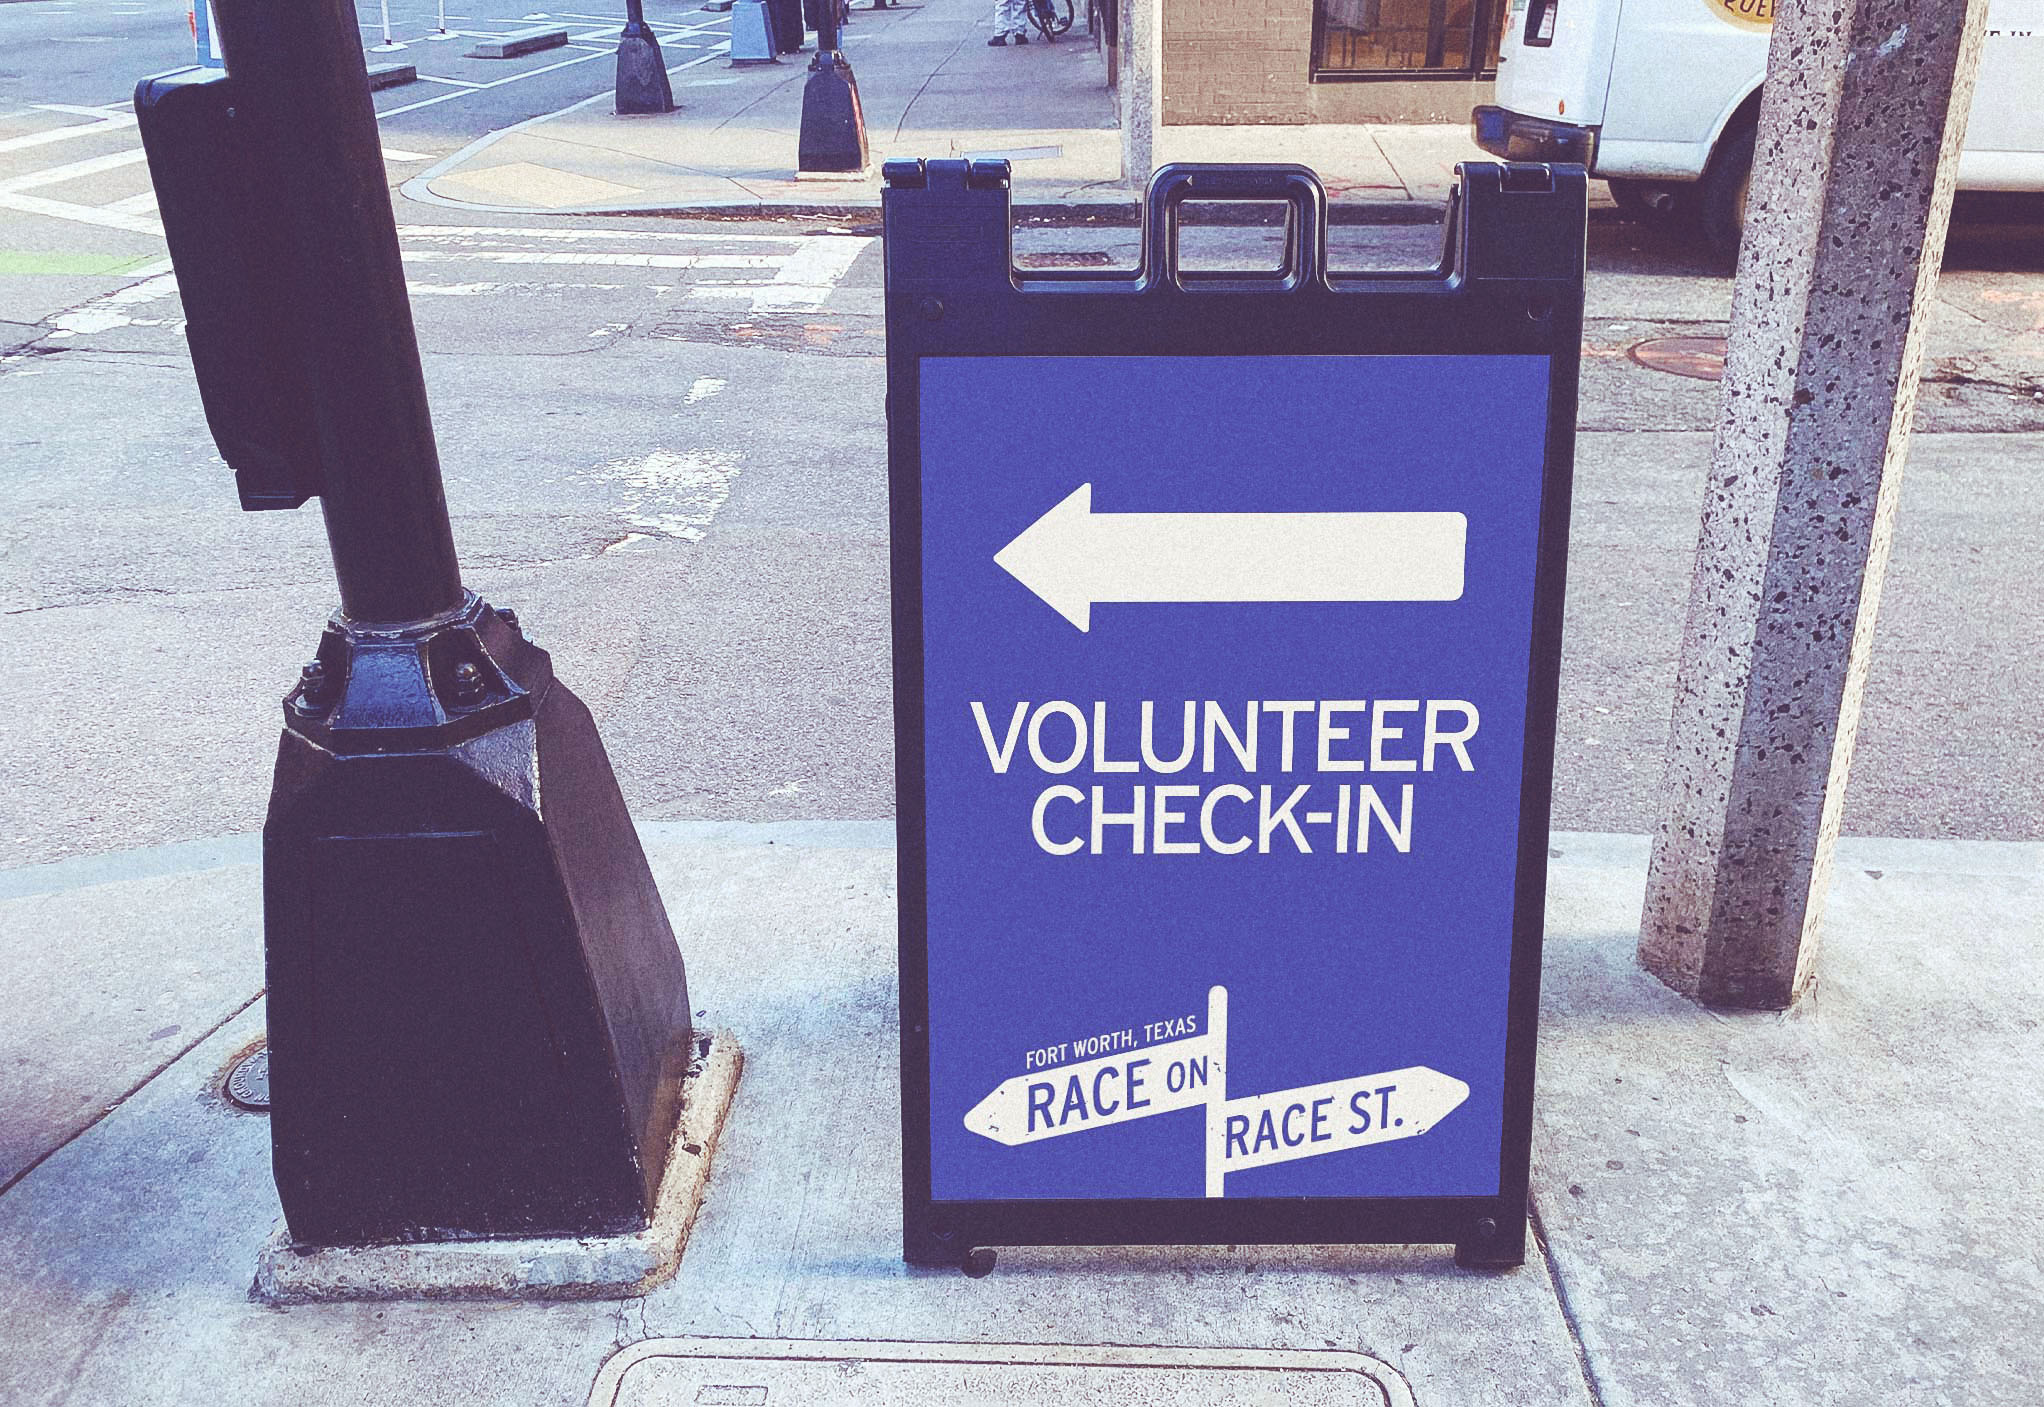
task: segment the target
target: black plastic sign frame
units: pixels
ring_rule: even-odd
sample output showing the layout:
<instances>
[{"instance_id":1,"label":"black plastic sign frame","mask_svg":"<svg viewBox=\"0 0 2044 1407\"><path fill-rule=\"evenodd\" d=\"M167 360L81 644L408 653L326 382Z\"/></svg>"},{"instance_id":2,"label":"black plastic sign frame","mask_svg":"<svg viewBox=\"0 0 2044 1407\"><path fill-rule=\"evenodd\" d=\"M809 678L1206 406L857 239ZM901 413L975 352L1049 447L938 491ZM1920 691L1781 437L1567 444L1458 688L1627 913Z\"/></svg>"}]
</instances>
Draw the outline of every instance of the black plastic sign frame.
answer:
<instances>
[{"instance_id":1,"label":"black plastic sign frame","mask_svg":"<svg viewBox=\"0 0 2044 1407\"><path fill-rule=\"evenodd\" d=\"M1325 192L1303 166L1173 166L1157 172L1147 196L1138 270L1016 270L1005 161L888 162L884 198L896 744L905 1260L983 1268L997 1245L1452 1243L1465 1266L1516 1266L1525 1254L1538 991L1583 295L1586 178L1581 166L1464 163L1438 267L1415 271L1330 272ZM1155 403L1179 396L1191 422L1227 398L1275 449L1203 484L1176 474L1204 442L1115 497L1118 467L1149 452L1114 427L1136 419L1151 443L1179 432ZM1185 201L1273 201L1285 217L1282 266L1248 273L1179 267L1179 226ZM1334 698L1383 658L1408 658L1413 680L1455 666L1486 695L1435 680L1431 699L1380 700L1365 739L1364 702ZM1109 752L1134 752L1133 699L1162 677L1183 687L1183 754L1155 761L1150 726L1181 706L1142 701L1144 777ZM1301 753L1359 778L1279 777L1275 742L1254 762L1258 708L1283 710L1283 773ZM1362 990L1320 991L1311 962L1340 961L1367 938L1384 950ZM1201 706L1211 775L1217 723L1250 770L1185 786ZM1435 956L1464 942L1493 972L1442 970L1404 988L1400 954ZM1261 885L1254 914L1202 949L1184 936ZM1435 1027L1485 1053L1453 1076L1425 1065ZM1341 460L1381 450L1365 503L1344 502ZM1436 855L1468 842L1467 875L1401 854L1429 823ZM1204 673L1158 674L1167 652L1214 655ZM1264 660L1237 694L1217 684L1238 656ZM1255 986L1289 962L1290 1006ZM1253 521L1233 497L1255 493L1284 510ZM1378 622L1419 622L1404 643L1373 638ZM1295 552L1269 548L1271 524L1309 540ZM1426 482L1457 441L1464 470ZM1344 442L1317 422L1356 408ZM1482 776L1455 739L1485 738ZM1312 677L1316 661L1345 655L1347 673ZM1140 557L1118 580L1093 558ZM1046 546L1047 524L1094 536ZM1159 1010L1138 1010L1132 993L1169 991ZM1195 1102L1206 1099L1204 1185ZM1268 377L1261 401L1232 388Z\"/></svg>"}]
</instances>

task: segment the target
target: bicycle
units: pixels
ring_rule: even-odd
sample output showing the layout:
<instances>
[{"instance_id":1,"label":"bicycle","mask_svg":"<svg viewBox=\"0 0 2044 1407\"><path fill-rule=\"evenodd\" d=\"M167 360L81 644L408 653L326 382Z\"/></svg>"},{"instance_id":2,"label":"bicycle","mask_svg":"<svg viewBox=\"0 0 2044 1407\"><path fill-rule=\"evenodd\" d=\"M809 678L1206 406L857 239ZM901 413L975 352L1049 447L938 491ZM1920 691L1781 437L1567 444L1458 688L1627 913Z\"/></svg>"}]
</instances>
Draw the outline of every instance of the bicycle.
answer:
<instances>
[{"instance_id":1,"label":"bicycle","mask_svg":"<svg viewBox=\"0 0 2044 1407\"><path fill-rule=\"evenodd\" d=\"M1030 23L1043 37L1047 42L1055 42L1057 37L1069 31L1073 22L1073 11L1072 0L1027 0L1026 11Z\"/></svg>"}]
</instances>

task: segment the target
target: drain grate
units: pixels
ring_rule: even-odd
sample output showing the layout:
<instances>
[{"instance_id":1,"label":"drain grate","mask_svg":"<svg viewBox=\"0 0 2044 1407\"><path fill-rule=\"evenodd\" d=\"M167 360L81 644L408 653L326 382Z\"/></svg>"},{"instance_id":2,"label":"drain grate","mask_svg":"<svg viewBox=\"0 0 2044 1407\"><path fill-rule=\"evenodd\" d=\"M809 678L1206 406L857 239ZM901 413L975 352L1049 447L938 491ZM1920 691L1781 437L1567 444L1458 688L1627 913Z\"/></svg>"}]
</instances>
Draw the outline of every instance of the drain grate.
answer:
<instances>
[{"instance_id":1,"label":"drain grate","mask_svg":"<svg viewBox=\"0 0 2044 1407\"><path fill-rule=\"evenodd\" d=\"M230 1071L225 1084L225 1092L229 1100L238 1107L254 1112L268 1112L270 1107L269 1049L266 1042L239 1060Z\"/></svg>"}]
</instances>

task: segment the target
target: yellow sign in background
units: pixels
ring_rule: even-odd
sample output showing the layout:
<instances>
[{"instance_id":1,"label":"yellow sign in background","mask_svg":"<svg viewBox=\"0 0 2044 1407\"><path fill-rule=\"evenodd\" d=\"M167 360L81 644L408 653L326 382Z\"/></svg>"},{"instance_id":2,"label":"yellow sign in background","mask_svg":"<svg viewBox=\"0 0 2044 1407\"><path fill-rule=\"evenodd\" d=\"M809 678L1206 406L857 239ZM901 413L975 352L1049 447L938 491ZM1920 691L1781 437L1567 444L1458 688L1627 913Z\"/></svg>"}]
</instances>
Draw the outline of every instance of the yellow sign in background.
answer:
<instances>
[{"instance_id":1,"label":"yellow sign in background","mask_svg":"<svg viewBox=\"0 0 2044 1407\"><path fill-rule=\"evenodd\" d=\"M1775 15L1776 0L1705 0L1711 10L1721 18L1740 27L1753 30L1771 30Z\"/></svg>"}]
</instances>

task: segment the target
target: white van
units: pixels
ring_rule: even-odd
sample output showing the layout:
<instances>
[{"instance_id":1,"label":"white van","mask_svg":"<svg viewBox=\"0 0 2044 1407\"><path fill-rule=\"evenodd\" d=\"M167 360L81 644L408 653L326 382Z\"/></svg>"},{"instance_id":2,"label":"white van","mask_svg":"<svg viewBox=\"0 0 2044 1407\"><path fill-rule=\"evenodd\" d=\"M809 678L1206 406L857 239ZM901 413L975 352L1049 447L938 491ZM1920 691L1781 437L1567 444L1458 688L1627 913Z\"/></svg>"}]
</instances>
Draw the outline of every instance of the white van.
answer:
<instances>
[{"instance_id":1,"label":"white van","mask_svg":"<svg viewBox=\"0 0 2044 1407\"><path fill-rule=\"evenodd\" d=\"M1721 255L1735 252L1741 228L1775 0L1510 0L1498 62L1497 105L1475 108L1472 127L1479 146L1506 159L1580 162L1608 181L1618 205L1637 216L1671 218L1693 225ZM1960 189L2044 191L2044 0L1990 0L1988 26L1958 178Z\"/></svg>"}]
</instances>

